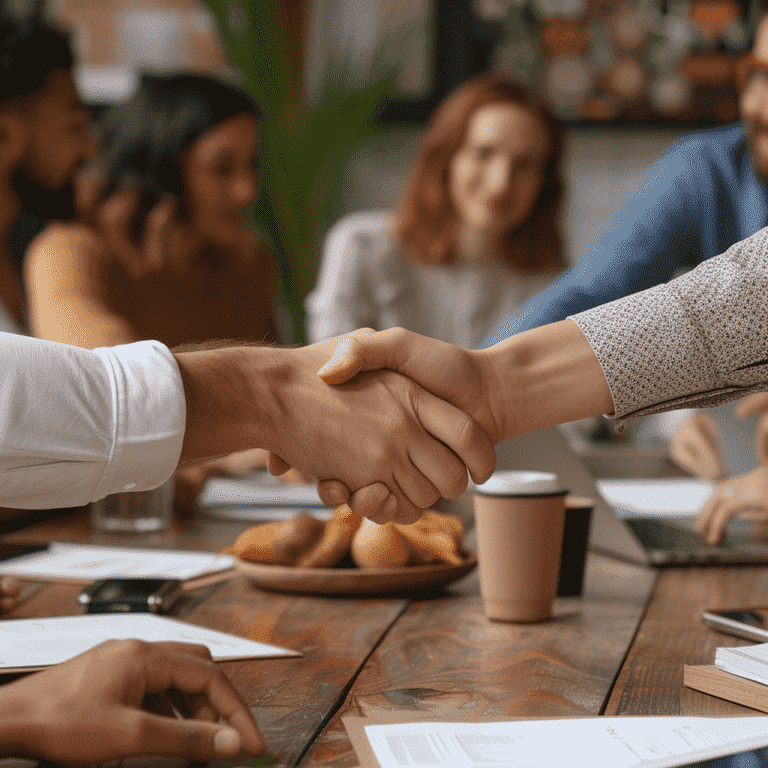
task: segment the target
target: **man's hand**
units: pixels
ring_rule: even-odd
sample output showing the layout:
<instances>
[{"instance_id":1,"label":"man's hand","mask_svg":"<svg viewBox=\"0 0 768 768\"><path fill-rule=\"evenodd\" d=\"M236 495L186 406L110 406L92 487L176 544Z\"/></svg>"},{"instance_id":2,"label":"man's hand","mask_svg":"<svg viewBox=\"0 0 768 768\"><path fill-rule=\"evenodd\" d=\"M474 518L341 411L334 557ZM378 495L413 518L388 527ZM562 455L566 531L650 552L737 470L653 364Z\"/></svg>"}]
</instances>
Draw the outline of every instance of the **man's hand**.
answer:
<instances>
[{"instance_id":1,"label":"man's hand","mask_svg":"<svg viewBox=\"0 0 768 768\"><path fill-rule=\"evenodd\" d=\"M204 646L179 643L150 643L130 641L107 641L67 662L3 686L0 696L4 738L3 743L5 754L19 754L67 764L88 764L109 762L133 756L171 756L205 761L224 756L234 756L242 750L254 756L264 752L264 742L246 705L217 666Z\"/></svg>"},{"instance_id":2,"label":"man's hand","mask_svg":"<svg viewBox=\"0 0 768 768\"><path fill-rule=\"evenodd\" d=\"M678 466L694 475L716 481L721 479L725 473L718 428L714 420L709 414L698 412L688 417L682 424L670 443L669 452L670 457Z\"/></svg>"},{"instance_id":3,"label":"man's hand","mask_svg":"<svg viewBox=\"0 0 768 768\"><path fill-rule=\"evenodd\" d=\"M410 379L390 371L360 374L348 383L330 387L316 373L328 361L331 354L320 346L297 349L241 347L177 355L187 395L188 416L182 460L240 449L250 446L263 446L276 455L271 467L277 472L287 465L319 480L336 479L353 490L380 483L386 497L393 492L392 515L400 522L413 522L441 497L454 498L467 487L467 468L477 483L489 477L495 466L494 448L484 429L462 411L425 390Z\"/></svg>"},{"instance_id":4,"label":"man's hand","mask_svg":"<svg viewBox=\"0 0 768 768\"><path fill-rule=\"evenodd\" d=\"M395 370L413 380L437 397L450 402L480 425L488 440L494 444L503 438L504 422L498 400L495 375L485 355L426 337L398 328L376 333L366 329L323 343L323 348L334 352L331 358L317 373L326 383L337 385L348 381L361 372L387 368ZM318 482L318 491L324 502L332 506L348 502L354 511L382 524L398 517L397 500L383 483L372 484L350 495L349 489L340 481ZM287 469L287 464L273 455L270 466L274 474Z\"/></svg>"},{"instance_id":5,"label":"man's hand","mask_svg":"<svg viewBox=\"0 0 768 768\"><path fill-rule=\"evenodd\" d=\"M697 517L696 526L703 537L713 544L718 543L722 538L726 527L731 518L738 514L748 512L754 513L756 519L764 521L768 520L768 467L762 465L751 472L729 479L720 483L711 497L702 508Z\"/></svg>"}]
</instances>

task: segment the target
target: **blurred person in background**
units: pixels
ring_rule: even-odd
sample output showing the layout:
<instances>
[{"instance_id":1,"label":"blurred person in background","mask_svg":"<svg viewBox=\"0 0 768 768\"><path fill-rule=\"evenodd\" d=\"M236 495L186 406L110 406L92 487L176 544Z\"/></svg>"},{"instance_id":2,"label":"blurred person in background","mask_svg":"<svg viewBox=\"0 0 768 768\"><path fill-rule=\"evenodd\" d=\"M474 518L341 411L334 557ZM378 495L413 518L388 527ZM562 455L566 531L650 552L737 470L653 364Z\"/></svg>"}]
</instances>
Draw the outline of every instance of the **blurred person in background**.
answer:
<instances>
[{"instance_id":1,"label":"blurred person in background","mask_svg":"<svg viewBox=\"0 0 768 768\"><path fill-rule=\"evenodd\" d=\"M485 73L457 88L439 107L431 119L396 210L355 213L336 223L326 239L318 282L306 301L308 338L314 342L367 326L382 330L398 325L428 336L468 347L476 347L494 326L559 275L566 266L558 227L563 189L561 178L564 128L535 95L503 74Z\"/></svg>"},{"instance_id":2,"label":"blurred person in background","mask_svg":"<svg viewBox=\"0 0 768 768\"><path fill-rule=\"evenodd\" d=\"M534 328L670 280L675 276L720 253L768 224L768 17L762 17L756 28L753 50L739 81L741 123L692 134L682 139L643 173L617 208L609 222L587 241L570 269L551 286L511 314L483 343L486 347L515 334ZM733 415L733 405L727 404L708 414L679 414L654 425L671 436L670 455L678 465L696 475L720 481L731 462L737 472L755 466L750 450L743 448L744 429ZM737 444L728 448L732 461L724 461L720 432L732 433Z\"/></svg>"},{"instance_id":3,"label":"blurred person in background","mask_svg":"<svg viewBox=\"0 0 768 768\"><path fill-rule=\"evenodd\" d=\"M100 125L101 149L92 166L80 177L77 220L54 223L33 240L25 256L24 279L31 332L38 337L89 348L154 339L171 346L220 338L273 343L277 338L274 321L276 284L273 253L246 225L246 215L258 192L258 105L242 90L211 77L189 74L145 75L136 94L128 102L109 108ZM206 478L217 472L265 465L267 455L257 450L244 455L185 468L176 473L177 505L190 510Z\"/></svg>"},{"instance_id":4,"label":"blurred person in background","mask_svg":"<svg viewBox=\"0 0 768 768\"><path fill-rule=\"evenodd\" d=\"M76 173L97 151L97 144L89 129L89 112L78 96L72 76L73 57L67 35L36 18L18 18L0 13L0 202L0 331L26 333L27 322L20 253L16 247L25 229L38 227L47 219L69 219L74 213L74 180Z\"/></svg>"}]
</instances>

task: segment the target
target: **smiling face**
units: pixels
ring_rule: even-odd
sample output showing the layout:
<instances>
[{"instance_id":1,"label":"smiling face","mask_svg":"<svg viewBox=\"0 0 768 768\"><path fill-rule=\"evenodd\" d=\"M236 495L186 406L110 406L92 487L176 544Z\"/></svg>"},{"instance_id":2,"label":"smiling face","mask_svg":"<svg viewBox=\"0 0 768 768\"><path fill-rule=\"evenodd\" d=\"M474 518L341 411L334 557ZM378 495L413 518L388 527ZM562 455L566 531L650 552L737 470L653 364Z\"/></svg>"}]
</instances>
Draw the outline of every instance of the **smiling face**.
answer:
<instances>
[{"instance_id":1,"label":"smiling face","mask_svg":"<svg viewBox=\"0 0 768 768\"><path fill-rule=\"evenodd\" d=\"M546 128L540 118L524 106L507 103L496 103L479 108L470 119L464 141L449 164L449 193L457 215L459 225L468 229L490 234L513 230L525 222L533 211L544 182L544 172L549 150Z\"/></svg>"},{"instance_id":2,"label":"smiling face","mask_svg":"<svg viewBox=\"0 0 768 768\"><path fill-rule=\"evenodd\" d=\"M751 77L741 96L740 107L746 135L751 152L756 173L768 185L768 74L758 70ZM762 62L768 63L768 17L764 17L756 28L753 56Z\"/></svg>"},{"instance_id":3,"label":"smiling face","mask_svg":"<svg viewBox=\"0 0 768 768\"><path fill-rule=\"evenodd\" d=\"M245 212L258 195L257 127L252 115L244 114L229 118L201 136L185 154L182 165L189 222L195 232L206 242L223 247L231 247L240 242L245 228Z\"/></svg>"},{"instance_id":4,"label":"smiling face","mask_svg":"<svg viewBox=\"0 0 768 768\"><path fill-rule=\"evenodd\" d=\"M45 218L58 217L66 218L74 212L74 181L77 171L98 152L98 144L90 129L88 110L79 98L70 70L55 70L49 73L41 90L35 96L25 117L25 125L28 138L25 157L15 173L14 183L24 208Z\"/></svg>"}]
</instances>

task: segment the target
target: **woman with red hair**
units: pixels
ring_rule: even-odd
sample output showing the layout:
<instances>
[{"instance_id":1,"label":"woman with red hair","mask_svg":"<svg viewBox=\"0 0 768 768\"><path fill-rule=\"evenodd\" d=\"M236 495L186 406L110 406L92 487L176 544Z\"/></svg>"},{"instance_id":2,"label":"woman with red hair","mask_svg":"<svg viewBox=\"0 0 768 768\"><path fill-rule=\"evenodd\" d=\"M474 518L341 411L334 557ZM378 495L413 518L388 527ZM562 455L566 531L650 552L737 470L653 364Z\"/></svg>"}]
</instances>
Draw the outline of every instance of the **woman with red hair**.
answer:
<instances>
[{"instance_id":1,"label":"woman with red hair","mask_svg":"<svg viewBox=\"0 0 768 768\"><path fill-rule=\"evenodd\" d=\"M397 326L467 347L475 347L505 317L553 280L565 267L558 224L562 194L561 168L564 128L533 93L503 74L488 72L469 81L450 94L433 115L396 211L366 211L348 216L334 226L327 237L317 286L307 299L308 335L313 342L368 325L379 330Z\"/></svg>"}]
</instances>

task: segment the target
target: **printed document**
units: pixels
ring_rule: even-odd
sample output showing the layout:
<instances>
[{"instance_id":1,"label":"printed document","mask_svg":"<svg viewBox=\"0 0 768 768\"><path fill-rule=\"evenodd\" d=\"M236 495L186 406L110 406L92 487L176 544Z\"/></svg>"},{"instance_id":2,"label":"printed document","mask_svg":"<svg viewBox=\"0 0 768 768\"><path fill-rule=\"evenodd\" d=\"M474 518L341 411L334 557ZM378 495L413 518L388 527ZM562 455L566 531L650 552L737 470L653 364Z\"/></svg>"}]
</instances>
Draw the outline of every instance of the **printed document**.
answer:
<instances>
[{"instance_id":1,"label":"printed document","mask_svg":"<svg viewBox=\"0 0 768 768\"><path fill-rule=\"evenodd\" d=\"M365 718L342 718L364 768L422 768L427 765L442 768L498 768L502 766L524 766L528 768L595 768L600 765L615 768L676 768L718 757L739 753L768 745L768 718L762 717L613 717L512 720L445 722L422 721L377 723Z\"/></svg>"}]
</instances>

